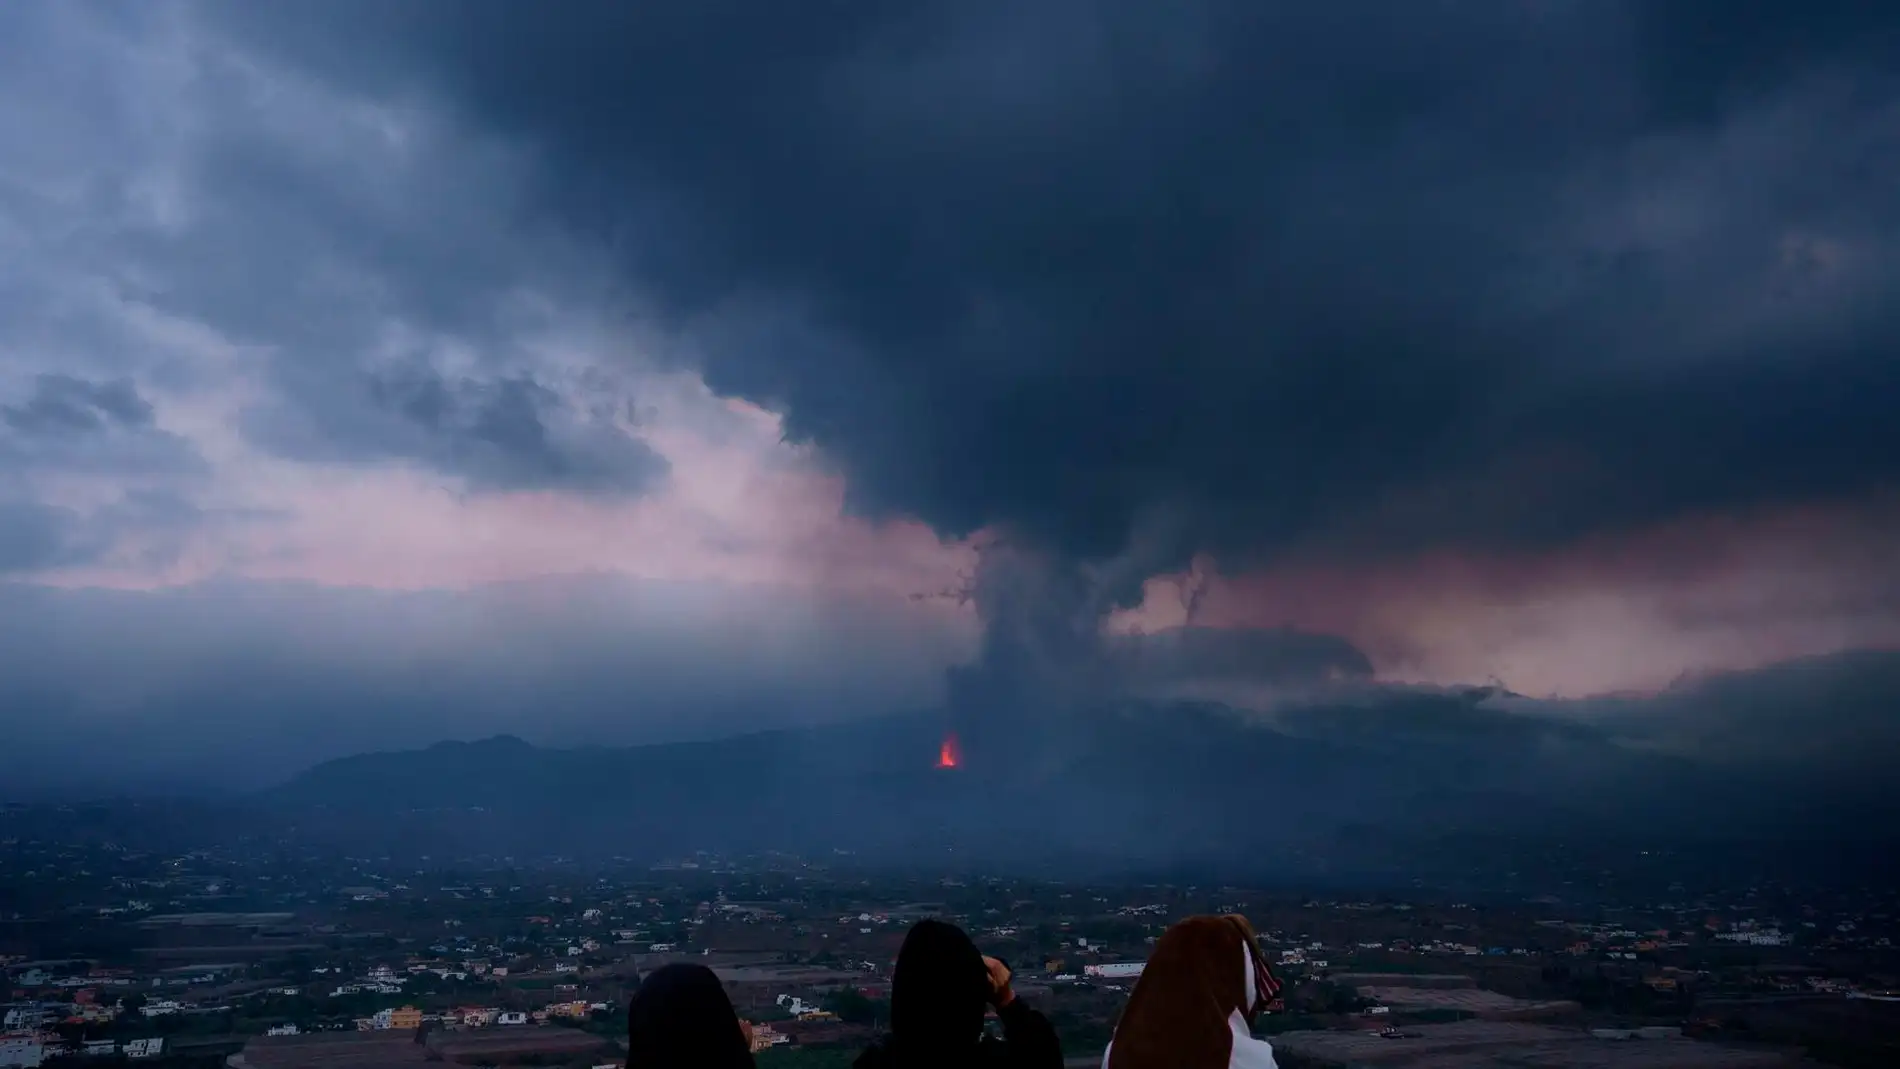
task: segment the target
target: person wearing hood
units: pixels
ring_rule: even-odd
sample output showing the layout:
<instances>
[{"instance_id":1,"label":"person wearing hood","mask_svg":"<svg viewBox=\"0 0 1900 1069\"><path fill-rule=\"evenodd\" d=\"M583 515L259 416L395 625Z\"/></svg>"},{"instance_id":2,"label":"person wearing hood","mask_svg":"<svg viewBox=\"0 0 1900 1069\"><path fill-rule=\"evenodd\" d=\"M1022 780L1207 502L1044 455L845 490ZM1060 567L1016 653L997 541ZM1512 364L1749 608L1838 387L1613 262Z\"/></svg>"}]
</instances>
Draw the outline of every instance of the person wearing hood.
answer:
<instances>
[{"instance_id":1,"label":"person wearing hood","mask_svg":"<svg viewBox=\"0 0 1900 1069\"><path fill-rule=\"evenodd\" d=\"M923 920L910 930L898 955L892 983L890 1034L858 1056L855 1069L956 1069L990 1067L1013 1069L1060 1069L1063 1060L1059 1040L1044 1015L1028 1007L1011 990L1009 969L1000 960L984 957L961 928L941 921ZM984 1022L988 1007L993 1007L1002 1024L1003 1038L999 1041L985 1035Z\"/></svg>"},{"instance_id":2,"label":"person wearing hood","mask_svg":"<svg viewBox=\"0 0 1900 1069\"><path fill-rule=\"evenodd\" d=\"M626 1069L753 1069L750 1037L716 975L704 965L677 962L654 971L641 983L630 1004Z\"/></svg>"},{"instance_id":3,"label":"person wearing hood","mask_svg":"<svg viewBox=\"0 0 1900 1069\"><path fill-rule=\"evenodd\" d=\"M1271 1045L1251 1035L1252 1021L1278 999L1281 986L1261 954L1251 925L1239 915L1190 917L1172 926L1160 937L1130 996L1103 1060L1103 1069L1277 1069Z\"/></svg>"}]
</instances>

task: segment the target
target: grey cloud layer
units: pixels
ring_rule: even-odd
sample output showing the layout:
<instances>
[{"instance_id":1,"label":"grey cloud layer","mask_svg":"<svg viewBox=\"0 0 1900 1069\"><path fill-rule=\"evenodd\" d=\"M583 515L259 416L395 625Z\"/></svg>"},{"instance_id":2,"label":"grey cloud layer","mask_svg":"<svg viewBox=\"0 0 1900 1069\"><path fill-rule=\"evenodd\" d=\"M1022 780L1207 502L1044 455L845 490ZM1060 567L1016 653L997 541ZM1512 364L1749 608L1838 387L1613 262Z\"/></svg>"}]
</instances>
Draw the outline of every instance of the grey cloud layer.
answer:
<instances>
[{"instance_id":1,"label":"grey cloud layer","mask_svg":"<svg viewBox=\"0 0 1900 1069\"><path fill-rule=\"evenodd\" d=\"M190 536L210 522L255 519L242 516L209 516L188 499L167 491L134 489L87 513L18 496L0 498L0 578L95 564L109 559L144 569L160 570L177 560Z\"/></svg>"},{"instance_id":2,"label":"grey cloud layer","mask_svg":"<svg viewBox=\"0 0 1900 1069\"><path fill-rule=\"evenodd\" d=\"M979 670L952 683L1017 733L1011 710L1080 693L1174 693L1208 679L1248 690L1364 680L1370 665L1348 642L1286 631L1102 641L1100 617L1154 572L1204 549L1226 562L1291 547L1362 557L1421 545L1524 546L1711 509L1866 493L1900 478L1900 221L1898 7L1842 3L1328 3L916 0L877 4L571 0L529 12L512 0L0 6L0 572L30 572L128 551L157 562L205 515L189 481L198 453L168 428L165 399L255 384L240 430L248 444L301 460L414 463L482 489L642 494L667 475L622 399L561 357L563 312L631 307L717 390L765 402L846 474L853 507L963 533L993 523L1022 536L1022 557L988 556L974 597L987 629ZM316 743L344 749L501 726L553 693L582 722L619 723L630 679L680 723L751 724L786 702L777 682L703 692L759 646L811 627L792 609L719 618L751 645L665 645L629 677L617 620L582 609L548 632L599 646L534 684L463 678L472 650L517 652L531 632L469 636L467 613L413 616L453 649L431 673L391 670L331 681L317 660L276 675L255 667L378 617L289 595L256 612L194 594L139 603L124 651L201 619L223 675L127 698L156 747L173 731L181 752L217 733L198 714L243 715L295 693L300 706L250 721L231 751L303 756ZM941 662L891 635L839 626L801 653L839 678L910 650L925 662L888 693L934 688ZM83 474L144 479L92 514L53 505L31 482ZM60 681L113 675L97 661L30 659L60 725ZM815 715L856 710L838 687L789 702ZM63 632L90 638L120 616L117 602Z\"/></svg>"},{"instance_id":3,"label":"grey cloud layer","mask_svg":"<svg viewBox=\"0 0 1900 1069\"><path fill-rule=\"evenodd\" d=\"M1820 775L1873 771L1884 777L1900 749L1900 718L1894 714L1896 695L1900 695L1900 654L1890 650L1862 650L1834 656L1797 659L1749 672L1730 672L1684 682L1655 697L1608 697L1551 705L1551 709L1621 734L1633 744L1699 754L1735 765L1802 766Z\"/></svg>"},{"instance_id":4,"label":"grey cloud layer","mask_svg":"<svg viewBox=\"0 0 1900 1069\"><path fill-rule=\"evenodd\" d=\"M33 472L74 472L128 475L193 475L204 471L204 461L190 441L156 426L153 407L130 378L90 379L63 373L40 373L33 378L25 396L13 403L0 403L0 468L14 474Z\"/></svg>"},{"instance_id":5,"label":"grey cloud layer","mask_svg":"<svg viewBox=\"0 0 1900 1069\"><path fill-rule=\"evenodd\" d=\"M327 405L290 404L252 413L245 429L252 440L280 454L308 459L353 462L398 458L423 462L434 469L462 476L474 490L560 489L589 492L638 494L665 476L668 463L610 413L586 414L528 376L486 380L449 378L426 369L366 377L352 384L358 396Z\"/></svg>"},{"instance_id":6,"label":"grey cloud layer","mask_svg":"<svg viewBox=\"0 0 1900 1069\"><path fill-rule=\"evenodd\" d=\"M573 297L571 258L518 219L519 154L397 100L373 100L226 47L181 5L74 5L11 5L0 17L0 138L10 149L0 179L0 371L30 384L34 395L5 409L0 458L19 473L54 471L82 463L95 474L139 475L160 461L182 465L193 451L153 423L152 389L188 396L225 389L239 379L261 381L240 428L253 445L301 459L410 462L462 479L471 490L546 488L635 495L653 487L666 466L626 420L597 418L593 396L577 396L570 375L529 347L563 316L543 295L551 287ZM56 430L95 432L83 447L69 434L56 456L49 439ZM141 432L138 449L105 447Z\"/></svg>"},{"instance_id":7,"label":"grey cloud layer","mask_svg":"<svg viewBox=\"0 0 1900 1069\"><path fill-rule=\"evenodd\" d=\"M184 535L200 516L181 490L206 472L204 460L190 441L156 426L153 407L129 378L94 379L51 371L34 376L17 400L0 401L0 575L14 575L94 563L115 552L161 566L177 556ZM132 480L109 503L87 512L41 501L24 481L47 476L103 476L113 481Z\"/></svg>"},{"instance_id":8,"label":"grey cloud layer","mask_svg":"<svg viewBox=\"0 0 1900 1069\"><path fill-rule=\"evenodd\" d=\"M97 383L57 373L37 376L31 396L19 405L0 405L0 421L19 432L36 435L101 431L110 426L129 428L149 426L153 419L153 409L128 378Z\"/></svg>"},{"instance_id":9,"label":"grey cloud layer","mask_svg":"<svg viewBox=\"0 0 1900 1069\"><path fill-rule=\"evenodd\" d=\"M541 157L528 202L610 247L656 317L681 332L716 388L782 406L792 435L819 443L846 470L859 508L917 514L950 532L1001 522L1083 556L1111 556L1156 512L1175 517L1169 556L1323 542L1342 552L1546 542L1707 508L1855 493L1894 482L1900 463L1896 421L1900 210L1889 181L1900 161L1894 10L1854 3L1278 5L1239 2L821 5L568 3L530 19L505 0L213 6L220 24L339 85L446 104L457 117Z\"/></svg>"},{"instance_id":10,"label":"grey cloud layer","mask_svg":"<svg viewBox=\"0 0 1900 1069\"><path fill-rule=\"evenodd\" d=\"M0 500L0 575L28 572L64 563L70 556L69 548L76 520L69 511L32 502Z\"/></svg>"}]
</instances>

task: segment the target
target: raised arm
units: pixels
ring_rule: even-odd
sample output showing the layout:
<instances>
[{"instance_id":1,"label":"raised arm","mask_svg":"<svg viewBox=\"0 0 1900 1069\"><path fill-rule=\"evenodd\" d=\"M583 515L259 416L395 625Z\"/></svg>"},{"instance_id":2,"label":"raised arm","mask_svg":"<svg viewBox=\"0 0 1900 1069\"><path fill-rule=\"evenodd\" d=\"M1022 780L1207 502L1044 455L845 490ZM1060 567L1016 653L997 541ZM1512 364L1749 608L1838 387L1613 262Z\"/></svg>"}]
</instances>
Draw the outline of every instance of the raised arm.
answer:
<instances>
[{"instance_id":1,"label":"raised arm","mask_svg":"<svg viewBox=\"0 0 1900 1069\"><path fill-rule=\"evenodd\" d=\"M1063 1057L1059 1039L1053 1027L1044 1015L1028 1006L1016 996L1011 986L1009 968L997 959L985 957L984 962L990 973L992 989L992 1002L1002 1024L1009 1064L1020 1069L1061 1069Z\"/></svg>"}]
</instances>

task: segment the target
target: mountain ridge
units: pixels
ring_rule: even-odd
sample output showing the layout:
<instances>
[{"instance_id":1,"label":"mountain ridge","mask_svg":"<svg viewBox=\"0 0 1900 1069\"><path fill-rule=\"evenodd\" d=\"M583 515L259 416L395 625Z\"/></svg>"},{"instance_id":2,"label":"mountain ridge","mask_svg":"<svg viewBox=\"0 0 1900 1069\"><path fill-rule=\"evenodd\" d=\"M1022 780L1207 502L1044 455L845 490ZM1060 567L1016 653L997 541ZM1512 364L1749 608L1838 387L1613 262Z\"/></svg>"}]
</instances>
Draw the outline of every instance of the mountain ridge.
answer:
<instances>
[{"instance_id":1,"label":"mountain ridge","mask_svg":"<svg viewBox=\"0 0 1900 1069\"><path fill-rule=\"evenodd\" d=\"M1684 756L1630 750L1591 725L1502 713L1471 692L1412 693L1368 720L1348 724L1342 711L1312 710L1274 722L1214 704L1126 704L1081 715L1053 753L1030 753L1006 731L964 751L961 768L935 767L948 719L929 712L646 746L542 748L508 735L329 760L257 798L268 807L321 813L339 834L380 813L393 838L506 851L532 848L656 857L699 849L861 853L903 857L957 854L1027 859L1057 848L1164 864L1183 860L1323 856L1329 865L1351 859L1350 828L1378 828L1383 852L1448 836L1602 837L1643 835L1678 842L1779 842L1839 824L1844 813L1826 790L1797 798Z\"/></svg>"}]
</instances>

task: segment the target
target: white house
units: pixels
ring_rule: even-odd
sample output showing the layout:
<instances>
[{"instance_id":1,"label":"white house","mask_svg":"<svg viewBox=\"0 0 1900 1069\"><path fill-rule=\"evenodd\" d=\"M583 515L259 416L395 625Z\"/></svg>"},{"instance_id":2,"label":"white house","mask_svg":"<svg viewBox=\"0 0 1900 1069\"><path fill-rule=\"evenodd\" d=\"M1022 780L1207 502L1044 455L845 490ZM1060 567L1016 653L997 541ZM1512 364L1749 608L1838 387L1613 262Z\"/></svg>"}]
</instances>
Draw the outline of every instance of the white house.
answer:
<instances>
[{"instance_id":1,"label":"white house","mask_svg":"<svg viewBox=\"0 0 1900 1069\"><path fill-rule=\"evenodd\" d=\"M45 1048L36 1036L0 1036L0 1067L24 1067L24 1069L38 1069L45 1057Z\"/></svg>"},{"instance_id":2,"label":"white house","mask_svg":"<svg viewBox=\"0 0 1900 1069\"><path fill-rule=\"evenodd\" d=\"M1720 933L1715 936L1717 940L1740 943L1747 945L1762 946L1785 946L1790 941L1783 933L1776 929L1761 930L1740 931Z\"/></svg>"},{"instance_id":3,"label":"white house","mask_svg":"<svg viewBox=\"0 0 1900 1069\"><path fill-rule=\"evenodd\" d=\"M781 994L775 999L776 1004L795 1017L819 1011L821 1007L804 1002L800 997L787 994Z\"/></svg>"}]
</instances>

